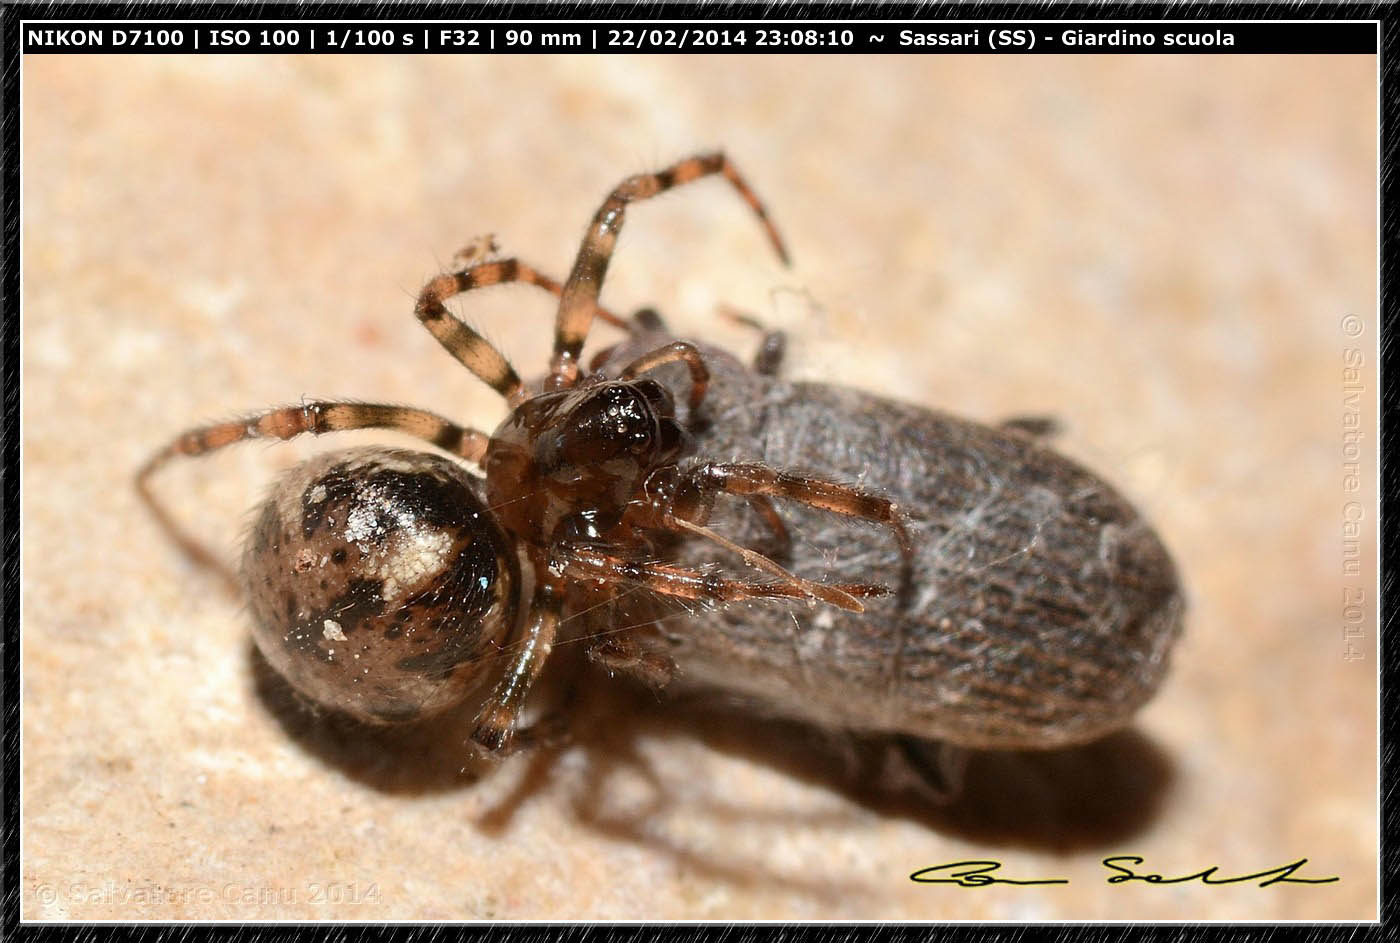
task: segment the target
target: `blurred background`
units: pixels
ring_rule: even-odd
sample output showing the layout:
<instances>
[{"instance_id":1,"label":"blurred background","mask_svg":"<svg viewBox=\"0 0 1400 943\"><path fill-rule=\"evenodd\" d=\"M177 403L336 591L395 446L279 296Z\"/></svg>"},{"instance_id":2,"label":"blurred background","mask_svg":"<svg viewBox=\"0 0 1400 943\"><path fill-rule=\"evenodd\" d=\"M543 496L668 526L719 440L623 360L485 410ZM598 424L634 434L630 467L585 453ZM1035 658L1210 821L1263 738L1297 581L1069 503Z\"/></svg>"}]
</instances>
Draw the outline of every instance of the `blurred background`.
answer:
<instances>
[{"instance_id":1,"label":"blurred background","mask_svg":"<svg viewBox=\"0 0 1400 943\"><path fill-rule=\"evenodd\" d=\"M1374 57L700 57L123 57L30 55L23 61L22 912L28 918L1370 919L1376 916L1375 530L1376 64ZM630 212L602 299L619 311L654 303L678 330L748 354L756 339L715 316L728 303L791 333L790 375L847 384L984 420L1049 413L1067 427L1059 445L1132 496L1174 552L1192 603L1170 678L1131 731L1078 752L974 758L967 796L949 808L882 799L833 774L802 734L671 705L603 679L579 710L573 747L461 772L462 717L387 736L304 715L250 653L247 611L167 542L135 498L130 477L147 456L187 426L309 396L414 403L488 430L504 415L499 399L445 355L410 315L417 290L477 235L561 278L600 199L626 175L722 146L767 203L795 258L782 269L740 200L714 179L685 187ZM156 484L180 518L231 561L251 508L277 472L317 450L387 437L240 447L163 473ZM531 375L544 369L553 307L543 294L521 286L476 294L458 308ZM1108 885L1099 859L1124 853L1163 874L1259 872L1308 857L1302 876L1342 878L1323 886ZM1010 878L1069 877L1070 885L965 889L911 883L916 869L968 858L1001 859ZM1360 350L1360 490L1344 491L1345 350ZM1359 543L1343 547L1344 506L1366 507Z\"/></svg>"}]
</instances>

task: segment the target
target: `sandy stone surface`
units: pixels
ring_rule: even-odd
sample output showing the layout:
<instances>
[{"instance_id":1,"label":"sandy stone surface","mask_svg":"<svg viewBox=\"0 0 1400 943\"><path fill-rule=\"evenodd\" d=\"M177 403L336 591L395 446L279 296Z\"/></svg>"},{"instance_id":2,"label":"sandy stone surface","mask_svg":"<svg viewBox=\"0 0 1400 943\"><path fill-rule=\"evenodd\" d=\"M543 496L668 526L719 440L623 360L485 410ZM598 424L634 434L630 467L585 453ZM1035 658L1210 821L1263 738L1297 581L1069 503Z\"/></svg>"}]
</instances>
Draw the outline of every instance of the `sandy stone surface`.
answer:
<instances>
[{"instance_id":1,"label":"sandy stone surface","mask_svg":"<svg viewBox=\"0 0 1400 943\"><path fill-rule=\"evenodd\" d=\"M1374 58L1152 57L651 58L28 57L23 64L23 916L36 919L210 918L1363 919L1376 917L1375 477L1376 102ZM310 395L414 403L489 429L503 416L498 399L446 356L410 316L416 290L473 237L493 232L504 249L562 276L597 201L622 176L716 145L725 146L767 201L793 247L794 267L779 267L742 204L715 180L690 186L631 213L603 298L621 311L655 302L679 329L747 352L755 339L714 316L728 302L792 332L791 374L845 383L991 421L1010 414L1054 414L1067 425L1062 447L1121 486L1157 524L1182 571L1192 604L1170 678L1131 731L1079 751L973 760L967 797L947 809L880 799L848 784L781 728L669 706L599 677L577 712L578 743L562 751L461 772L462 715L391 737L304 716L251 656L246 608L170 546L137 501L130 479L146 456L188 425ZM228 559L271 476L331 442L243 447L162 473L157 485L175 512ZM498 288L459 307L530 373L544 366L552 307L540 292ZM1246 874L1309 858L1300 876L1341 878L1323 886L1108 885L1102 857L1140 855L1151 872ZM915 869L962 859L1000 859L1011 878L1069 878L1069 885L963 889L911 883ZM1346 491L1346 416L1359 416L1358 491ZM1347 402L1346 349L1364 358ZM1342 531L1353 500L1360 533L1349 548ZM1347 660L1348 599L1358 632Z\"/></svg>"}]
</instances>

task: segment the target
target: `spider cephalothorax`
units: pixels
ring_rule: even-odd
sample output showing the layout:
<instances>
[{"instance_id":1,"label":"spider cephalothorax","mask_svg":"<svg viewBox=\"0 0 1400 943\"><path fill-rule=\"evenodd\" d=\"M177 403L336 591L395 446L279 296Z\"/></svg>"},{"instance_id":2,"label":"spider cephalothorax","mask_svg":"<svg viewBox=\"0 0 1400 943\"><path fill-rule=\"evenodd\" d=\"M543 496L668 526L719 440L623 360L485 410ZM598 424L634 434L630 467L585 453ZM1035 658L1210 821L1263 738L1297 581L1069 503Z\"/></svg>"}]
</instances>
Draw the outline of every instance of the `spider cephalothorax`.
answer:
<instances>
[{"instance_id":1,"label":"spider cephalothorax","mask_svg":"<svg viewBox=\"0 0 1400 943\"><path fill-rule=\"evenodd\" d=\"M493 434L484 459L488 494L503 524L522 539L542 546L560 538L606 540L620 524L648 475L661 466L674 462L685 448L687 435L675 418L671 395L655 380L607 381L601 381L534 397L523 402Z\"/></svg>"}]
</instances>

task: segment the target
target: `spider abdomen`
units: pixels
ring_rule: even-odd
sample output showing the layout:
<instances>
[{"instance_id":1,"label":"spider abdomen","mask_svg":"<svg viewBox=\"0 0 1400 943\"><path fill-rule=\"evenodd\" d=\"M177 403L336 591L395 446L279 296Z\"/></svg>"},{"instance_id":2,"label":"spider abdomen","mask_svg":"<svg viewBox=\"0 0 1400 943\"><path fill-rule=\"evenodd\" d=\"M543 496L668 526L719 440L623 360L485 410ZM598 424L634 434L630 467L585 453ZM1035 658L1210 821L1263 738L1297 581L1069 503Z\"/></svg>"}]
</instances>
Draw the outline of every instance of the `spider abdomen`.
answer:
<instances>
[{"instance_id":1,"label":"spider abdomen","mask_svg":"<svg viewBox=\"0 0 1400 943\"><path fill-rule=\"evenodd\" d=\"M362 448L323 454L293 469L279 480L258 512L244 552L242 574L254 619L254 638L262 654L298 691L319 703L371 723L392 723L430 715L463 700L482 681L514 619L519 566L499 527L491 519L477 493L478 482L458 464L427 453L379 448Z\"/></svg>"}]
</instances>

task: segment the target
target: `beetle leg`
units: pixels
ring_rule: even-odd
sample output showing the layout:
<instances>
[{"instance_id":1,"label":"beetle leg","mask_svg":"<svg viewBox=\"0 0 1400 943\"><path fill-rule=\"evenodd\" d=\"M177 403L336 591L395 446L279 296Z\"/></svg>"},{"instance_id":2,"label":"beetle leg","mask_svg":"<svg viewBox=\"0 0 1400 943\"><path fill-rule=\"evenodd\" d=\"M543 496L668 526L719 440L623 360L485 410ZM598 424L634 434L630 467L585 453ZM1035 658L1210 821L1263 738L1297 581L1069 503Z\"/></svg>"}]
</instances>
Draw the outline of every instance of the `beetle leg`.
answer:
<instances>
[{"instance_id":1,"label":"beetle leg","mask_svg":"<svg viewBox=\"0 0 1400 943\"><path fill-rule=\"evenodd\" d=\"M1034 439L1046 439L1055 437L1063 433L1063 426L1058 420L1051 416L1032 416L1012 416L1002 421L999 425L1002 430L1020 432Z\"/></svg>"},{"instance_id":2,"label":"beetle leg","mask_svg":"<svg viewBox=\"0 0 1400 943\"><path fill-rule=\"evenodd\" d=\"M669 328L660 314L654 307L642 307L632 314L633 329L645 332L668 332Z\"/></svg>"},{"instance_id":3,"label":"beetle leg","mask_svg":"<svg viewBox=\"0 0 1400 943\"><path fill-rule=\"evenodd\" d=\"M887 770L893 767L897 769L901 764L916 777L912 784L917 791L936 804L947 804L958 798L962 791L969 754L968 750L946 742L926 740L906 735L897 735L890 746L892 755Z\"/></svg>"},{"instance_id":4,"label":"beetle leg","mask_svg":"<svg viewBox=\"0 0 1400 943\"><path fill-rule=\"evenodd\" d=\"M760 346L753 363L753 368L757 373L767 376L777 376L786 353L786 334L779 330L769 330L756 318L736 308L726 305L721 305L718 312L721 317L748 328L759 331L761 335Z\"/></svg>"}]
</instances>

